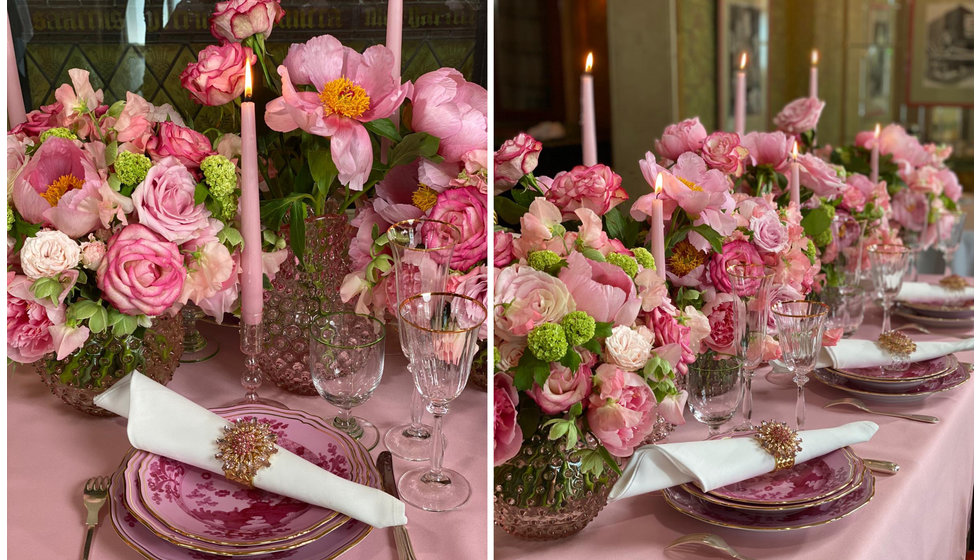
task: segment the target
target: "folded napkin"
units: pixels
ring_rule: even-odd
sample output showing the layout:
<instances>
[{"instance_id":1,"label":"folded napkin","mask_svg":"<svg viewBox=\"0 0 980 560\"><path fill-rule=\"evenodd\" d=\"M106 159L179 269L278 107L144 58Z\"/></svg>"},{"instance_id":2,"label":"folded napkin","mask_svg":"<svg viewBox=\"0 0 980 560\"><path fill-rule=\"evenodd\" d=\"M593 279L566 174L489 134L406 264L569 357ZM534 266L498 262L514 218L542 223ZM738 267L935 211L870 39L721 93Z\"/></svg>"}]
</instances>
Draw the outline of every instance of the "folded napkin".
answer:
<instances>
[{"instance_id":1,"label":"folded napkin","mask_svg":"<svg viewBox=\"0 0 980 560\"><path fill-rule=\"evenodd\" d=\"M131 444L136 448L167 457L223 476L222 462L214 457L218 450L216 440L223 434L222 428L230 422L135 371L94 399L97 405L128 419L127 433ZM255 487L336 511L376 527L406 524L405 506L401 501L379 490L352 482L335 475L278 446L278 450L270 459L271 465L258 471L252 480Z\"/></svg>"},{"instance_id":2,"label":"folded napkin","mask_svg":"<svg viewBox=\"0 0 980 560\"><path fill-rule=\"evenodd\" d=\"M963 290L952 291L946 289L939 285L920 282L904 282L896 299L897 301L914 302L958 302L966 300L973 300L974 296L974 288L970 286Z\"/></svg>"},{"instance_id":3,"label":"folded napkin","mask_svg":"<svg viewBox=\"0 0 980 560\"><path fill-rule=\"evenodd\" d=\"M818 357L816 367L855 368L878 366L890 364L892 360L891 355L880 349L873 340L845 339L839 341L836 346L822 348ZM974 338L964 340L916 342L916 350L910 354L910 361L914 363L974 348Z\"/></svg>"},{"instance_id":4,"label":"folded napkin","mask_svg":"<svg viewBox=\"0 0 980 560\"><path fill-rule=\"evenodd\" d=\"M642 446L636 450L609 495L609 502L694 481L705 492L767 473L774 469L775 461L752 437L744 437L691 442ZM852 422L836 428L803 431L799 432L802 450L797 454L796 462L800 463L818 457L845 446L869 440L878 429L878 425L870 421Z\"/></svg>"}]
</instances>

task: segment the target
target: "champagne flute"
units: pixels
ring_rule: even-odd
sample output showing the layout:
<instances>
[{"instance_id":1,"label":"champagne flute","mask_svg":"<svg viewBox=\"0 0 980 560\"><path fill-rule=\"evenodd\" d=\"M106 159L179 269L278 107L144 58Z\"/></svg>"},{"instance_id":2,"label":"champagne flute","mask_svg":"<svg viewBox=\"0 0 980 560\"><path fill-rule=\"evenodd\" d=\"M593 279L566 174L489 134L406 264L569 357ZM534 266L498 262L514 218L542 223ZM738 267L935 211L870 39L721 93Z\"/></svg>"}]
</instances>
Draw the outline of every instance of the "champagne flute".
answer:
<instances>
[{"instance_id":1,"label":"champagne flute","mask_svg":"<svg viewBox=\"0 0 980 560\"><path fill-rule=\"evenodd\" d=\"M771 307L779 335L779 342L782 353L782 361L790 371L797 386L796 429L803 429L805 422L805 402L803 390L809 375L814 369L818 353L821 347L825 322L829 309L828 305L818 302L797 300L774 302Z\"/></svg>"},{"instance_id":2,"label":"champagne flute","mask_svg":"<svg viewBox=\"0 0 980 560\"><path fill-rule=\"evenodd\" d=\"M872 280L875 288L882 299L883 311L882 333L886 332L891 330L891 309L903 283L903 278L910 255L910 249L901 245L885 244L876 244L869 247Z\"/></svg>"},{"instance_id":3,"label":"champagne flute","mask_svg":"<svg viewBox=\"0 0 980 560\"><path fill-rule=\"evenodd\" d=\"M743 420L736 429L743 430L751 428L752 404L751 386L753 377L762 360L763 349L768 331L769 300L775 270L762 264L748 263L732 263L726 268L735 300L735 343L736 355L742 363L742 373L744 377Z\"/></svg>"}]
</instances>

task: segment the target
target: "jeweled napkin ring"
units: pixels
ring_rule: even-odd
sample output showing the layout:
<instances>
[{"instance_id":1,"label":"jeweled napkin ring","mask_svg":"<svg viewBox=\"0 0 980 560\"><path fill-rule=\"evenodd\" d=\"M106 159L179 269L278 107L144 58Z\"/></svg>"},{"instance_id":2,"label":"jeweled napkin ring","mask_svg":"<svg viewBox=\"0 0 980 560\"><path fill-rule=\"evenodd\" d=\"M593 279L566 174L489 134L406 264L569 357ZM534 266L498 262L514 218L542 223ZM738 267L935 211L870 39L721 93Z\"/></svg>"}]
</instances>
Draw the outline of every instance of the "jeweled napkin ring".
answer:
<instances>
[{"instance_id":1,"label":"jeweled napkin ring","mask_svg":"<svg viewBox=\"0 0 980 560\"><path fill-rule=\"evenodd\" d=\"M945 289L951 291L961 291L969 287L969 284L965 278L961 276L953 274L945 277L939 280L939 285Z\"/></svg>"},{"instance_id":2,"label":"jeweled napkin ring","mask_svg":"<svg viewBox=\"0 0 980 560\"><path fill-rule=\"evenodd\" d=\"M256 473L263 468L270 466L270 457L277 452L277 435L272 432L270 424L266 422L259 422L255 417L236 419L231 425L223 427L223 435L216 440L220 451L214 456L221 461L226 478L253 488L253 479Z\"/></svg>"},{"instance_id":3,"label":"jeweled napkin ring","mask_svg":"<svg viewBox=\"0 0 980 560\"><path fill-rule=\"evenodd\" d=\"M788 427L787 423L771 421L764 421L755 428L756 432L755 439L766 452L773 456L775 463L774 471L792 468L795 464L796 455L802 449L801 440L796 431Z\"/></svg>"}]
</instances>

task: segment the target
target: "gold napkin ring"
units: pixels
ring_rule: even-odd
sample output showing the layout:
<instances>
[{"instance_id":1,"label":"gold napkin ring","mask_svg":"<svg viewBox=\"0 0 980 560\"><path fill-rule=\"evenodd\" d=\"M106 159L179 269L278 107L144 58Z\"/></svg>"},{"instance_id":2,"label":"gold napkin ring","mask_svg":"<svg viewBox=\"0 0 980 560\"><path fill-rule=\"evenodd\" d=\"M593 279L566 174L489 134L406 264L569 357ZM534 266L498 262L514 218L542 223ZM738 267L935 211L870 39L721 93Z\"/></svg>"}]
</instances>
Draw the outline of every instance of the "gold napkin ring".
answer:
<instances>
[{"instance_id":1,"label":"gold napkin ring","mask_svg":"<svg viewBox=\"0 0 980 560\"><path fill-rule=\"evenodd\" d=\"M909 336L896 330L890 330L880 334L877 340L877 346L887 353L906 357L916 350L916 345Z\"/></svg>"},{"instance_id":2,"label":"gold napkin ring","mask_svg":"<svg viewBox=\"0 0 980 560\"><path fill-rule=\"evenodd\" d=\"M772 472L792 468L795 464L796 455L801 449L801 439L795 430L790 429L785 423L768 420L762 422L756 429L755 439L766 452L773 456L776 464Z\"/></svg>"},{"instance_id":3,"label":"gold napkin ring","mask_svg":"<svg viewBox=\"0 0 980 560\"><path fill-rule=\"evenodd\" d=\"M961 291L966 289L969 285L965 278L961 276L953 274L945 277L939 280L939 285L949 291Z\"/></svg>"},{"instance_id":4,"label":"gold napkin ring","mask_svg":"<svg viewBox=\"0 0 980 560\"><path fill-rule=\"evenodd\" d=\"M221 460L226 478L240 483L253 488L253 478L258 471L270 465L270 457L277 452L277 435L272 432L270 424L266 422L260 422L254 417L240 418L222 428L223 435L216 440L219 450L215 458Z\"/></svg>"}]
</instances>

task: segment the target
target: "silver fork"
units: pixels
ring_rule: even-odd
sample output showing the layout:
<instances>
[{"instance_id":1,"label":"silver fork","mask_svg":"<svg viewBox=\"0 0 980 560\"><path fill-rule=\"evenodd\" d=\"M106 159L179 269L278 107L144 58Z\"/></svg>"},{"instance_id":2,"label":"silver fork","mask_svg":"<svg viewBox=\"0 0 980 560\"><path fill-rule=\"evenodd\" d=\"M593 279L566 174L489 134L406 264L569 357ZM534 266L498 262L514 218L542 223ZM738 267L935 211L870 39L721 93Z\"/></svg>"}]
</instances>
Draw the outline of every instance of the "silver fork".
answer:
<instances>
[{"instance_id":1,"label":"silver fork","mask_svg":"<svg viewBox=\"0 0 980 560\"><path fill-rule=\"evenodd\" d=\"M692 544L700 544L729 554L732 559L739 560L752 560L740 554L718 535L707 533L695 533L682 536L665 547L664 551L680 546Z\"/></svg>"},{"instance_id":2,"label":"silver fork","mask_svg":"<svg viewBox=\"0 0 980 560\"><path fill-rule=\"evenodd\" d=\"M910 329L915 330L921 333L930 335L937 334L925 327L916 323L909 323L895 329L893 329L898 331ZM942 336L960 339L970 338L972 336L943 333Z\"/></svg>"},{"instance_id":3,"label":"silver fork","mask_svg":"<svg viewBox=\"0 0 980 560\"><path fill-rule=\"evenodd\" d=\"M904 413L896 413L870 409L864 402L854 398L843 398L826 403L823 408L842 405L849 405L869 413L873 414L889 416L927 423L937 423L941 420L935 416Z\"/></svg>"},{"instance_id":4,"label":"silver fork","mask_svg":"<svg viewBox=\"0 0 980 560\"><path fill-rule=\"evenodd\" d=\"M88 560L91 545L95 529L99 521L99 513L107 499L110 480L108 477L95 477L89 479L86 483L83 492L83 501L87 511L86 525L88 525L83 552L82 560Z\"/></svg>"}]
</instances>

